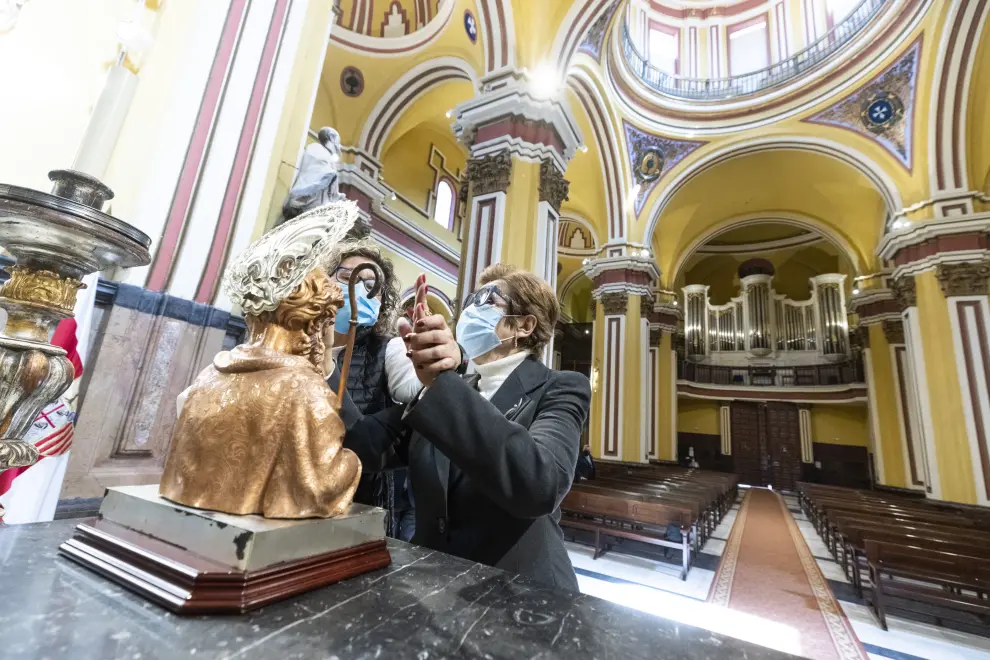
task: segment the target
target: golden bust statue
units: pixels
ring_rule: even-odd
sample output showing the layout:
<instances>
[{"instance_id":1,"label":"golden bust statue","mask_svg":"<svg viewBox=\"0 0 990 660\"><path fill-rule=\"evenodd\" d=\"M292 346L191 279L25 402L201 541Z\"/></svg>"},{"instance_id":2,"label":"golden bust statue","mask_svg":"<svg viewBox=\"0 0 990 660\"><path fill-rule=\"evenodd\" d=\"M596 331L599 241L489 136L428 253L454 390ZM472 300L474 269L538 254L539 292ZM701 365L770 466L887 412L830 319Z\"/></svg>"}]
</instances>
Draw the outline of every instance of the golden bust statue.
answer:
<instances>
[{"instance_id":1,"label":"golden bust statue","mask_svg":"<svg viewBox=\"0 0 990 660\"><path fill-rule=\"evenodd\" d=\"M326 383L324 370L325 336L344 300L340 288L321 266L356 219L357 211L352 202L336 202L293 219L262 237L235 261L225 276L225 289L244 311L248 334L247 343L219 354L186 391L161 480L160 495L179 504L233 514L257 514L272 518L334 517L348 511L361 474L361 463L354 453L342 447L345 428L338 414L339 400Z\"/></svg>"}]
</instances>

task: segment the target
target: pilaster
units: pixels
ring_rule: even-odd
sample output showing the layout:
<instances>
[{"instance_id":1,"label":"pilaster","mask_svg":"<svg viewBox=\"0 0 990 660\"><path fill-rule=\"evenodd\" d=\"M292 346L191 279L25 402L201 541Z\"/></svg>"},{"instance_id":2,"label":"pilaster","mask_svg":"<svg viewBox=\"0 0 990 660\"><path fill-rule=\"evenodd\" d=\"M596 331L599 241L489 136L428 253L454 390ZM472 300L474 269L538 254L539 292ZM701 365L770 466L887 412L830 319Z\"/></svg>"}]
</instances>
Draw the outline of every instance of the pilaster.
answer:
<instances>
[{"instance_id":1,"label":"pilaster","mask_svg":"<svg viewBox=\"0 0 990 660\"><path fill-rule=\"evenodd\" d=\"M604 460L645 462L654 457L663 457L668 451L662 446L664 425L670 425L661 402L669 392L662 381L663 351L670 353L669 338L665 349L660 325L654 322L655 291L651 288L659 273L654 264L640 253L636 259L596 259L585 266L585 272L592 279L595 308L593 315L595 326L592 381L596 391L591 415L590 436L597 455Z\"/></svg>"}]
</instances>

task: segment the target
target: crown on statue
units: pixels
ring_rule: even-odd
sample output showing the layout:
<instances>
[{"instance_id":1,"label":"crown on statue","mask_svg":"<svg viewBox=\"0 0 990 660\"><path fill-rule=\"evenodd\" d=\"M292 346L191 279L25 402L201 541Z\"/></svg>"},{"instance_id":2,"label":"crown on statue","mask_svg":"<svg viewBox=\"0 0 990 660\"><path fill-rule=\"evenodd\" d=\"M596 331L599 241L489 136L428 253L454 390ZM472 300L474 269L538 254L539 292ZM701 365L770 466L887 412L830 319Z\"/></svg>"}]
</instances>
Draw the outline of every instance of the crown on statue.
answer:
<instances>
[{"instance_id":1,"label":"crown on statue","mask_svg":"<svg viewBox=\"0 0 990 660\"><path fill-rule=\"evenodd\" d=\"M330 261L331 255L359 217L356 201L343 200L321 206L280 225L260 238L234 259L224 275L223 285L231 300L240 306L245 314L257 316L274 310L305 278L314 269Z\"/></svg>"}]
</instances>

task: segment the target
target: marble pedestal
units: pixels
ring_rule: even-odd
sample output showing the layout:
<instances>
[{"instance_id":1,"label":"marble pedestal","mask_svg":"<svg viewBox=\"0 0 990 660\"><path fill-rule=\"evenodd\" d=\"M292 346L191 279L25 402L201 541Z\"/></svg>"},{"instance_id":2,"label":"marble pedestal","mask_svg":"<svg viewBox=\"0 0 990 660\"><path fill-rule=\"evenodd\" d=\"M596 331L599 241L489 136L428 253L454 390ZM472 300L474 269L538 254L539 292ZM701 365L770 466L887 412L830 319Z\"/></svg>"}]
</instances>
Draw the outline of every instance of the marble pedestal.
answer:
<instances>
[{"instance_id":1,"label":"marble pedestal","mask_svg":"<svg viewBox=\"0 0 990 660\"><path fill-rule=\"evenodd\" d=\"M237 516L180 506L158 496L158 485L109 488L96 522L78 525L73 538L61 545L59 553L173 611L190 614L243 612L388 565L391 561L384 541L384 510L353 503L347 515L331 519L276 520L253 516Z\"/></svg>"}]
</instances>

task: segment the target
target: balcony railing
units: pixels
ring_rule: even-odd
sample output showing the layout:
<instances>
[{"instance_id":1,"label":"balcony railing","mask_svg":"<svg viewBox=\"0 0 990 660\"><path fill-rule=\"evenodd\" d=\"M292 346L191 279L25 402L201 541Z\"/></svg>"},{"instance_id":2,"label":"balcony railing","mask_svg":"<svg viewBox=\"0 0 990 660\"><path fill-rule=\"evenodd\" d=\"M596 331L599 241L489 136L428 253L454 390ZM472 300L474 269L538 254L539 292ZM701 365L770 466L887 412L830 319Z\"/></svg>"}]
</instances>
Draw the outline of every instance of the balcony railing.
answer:
<instances>
[{"instance_id":1,"label":"balcony railing","mask_svg":"<svg viewBox=\"0 0 990 660\"><path fill-rule=\"evenodd\" d=\"M681 360L678 365L678 379L694 383L743 387L823 387L865 383L861 361L851 361L839 364L777 367L734 367L710 365Z\"/></svg>"},{"instance_id":2,"label":"balcony railing","mask_svg":"<svg viewBox=\"0 0 990 660\"><path fill-rule=\"evenodd\" d=\"M623 22L623 46L625 58L630 68L646 85L665 95L691 100L716 100L753 94L788 82L819 65L841 49L855 37L879 12L886 5L892 4L894 0L862 0L856 8L819 39L800 51L763 69L748 73L723 78L701 79L672 76L656 68L640 52L631 37L627 24Z\"/></svg>"}]
</instances>

